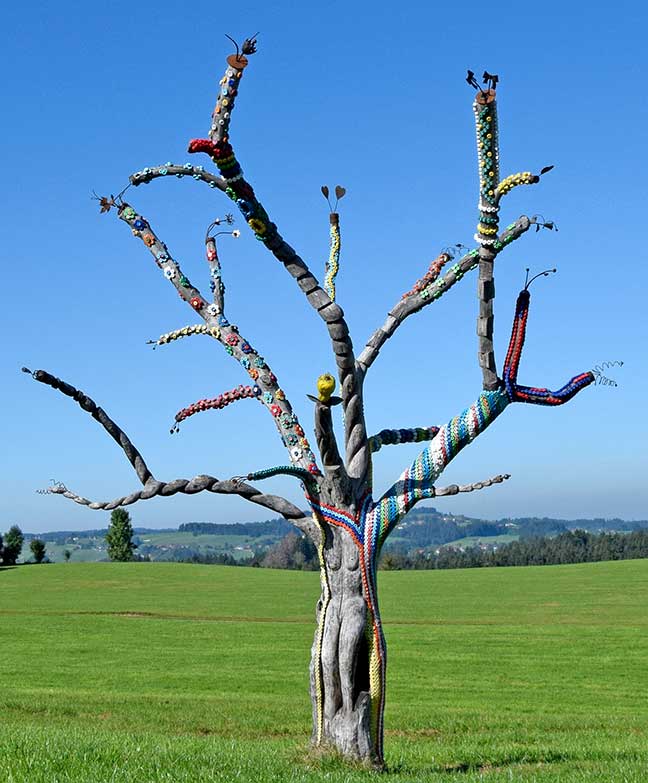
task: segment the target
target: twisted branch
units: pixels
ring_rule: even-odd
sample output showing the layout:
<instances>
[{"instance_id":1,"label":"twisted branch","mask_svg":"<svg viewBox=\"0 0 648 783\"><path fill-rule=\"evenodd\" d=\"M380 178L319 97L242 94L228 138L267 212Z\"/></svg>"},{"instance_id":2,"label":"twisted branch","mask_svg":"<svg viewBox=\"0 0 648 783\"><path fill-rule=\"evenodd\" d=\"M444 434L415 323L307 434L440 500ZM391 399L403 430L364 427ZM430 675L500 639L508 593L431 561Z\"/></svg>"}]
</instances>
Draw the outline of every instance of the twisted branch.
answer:
<instances>
[{"instance_id":1,"label":"twisted branch","mask_svg":"<svg viewBox=\"0 0 648 783\"><path fill-rule=\"evenodd\" d=\"M467 493L480 490L494 485L502 483L510 478L510 474L500 474L496 476L476 483L464 485L458 485L454 484L443 488L435 488L433 497L455 495L459 493Z\"/></svg>"},{"instance_id":2,"label":"twisted branch","mask_svg":"<svg viewBox=\"0 0 648 783\"><path fill-rule=\"evenodd\" d=\"M311 305L325 322L330 336L339 376L345 421L346 460L348 474L362 484L366 483L369 467L369 455L359 379L355 367L355 358L347 324L342 310L323 289L304 261L282 237L244 175L229 140L229 125L241 78L248 63L247 55L253 54L256 48L255 41L248 41L249 46L243 55L231 55L228 59L228 66L220 83L221 87L213 114L209 138L193 140L189 146L189 152L206 152L213 160L226 183L226 193L237 205L256 236L284 266L297 283Z\"/></svg>"},{"instance_id":3,"label":"twisted branch","mask_svg":"<svg viewBox=\"0 0 648 783\"><path fill-rule=\"evenodd\" d=\"M221 480L209 475L202 474L190 479L178 479L168 482L159 481L152 477L146 483L143 489L109 501L92 501L71 491L63 483L58 483L44 491L46 493L60 495L94 510L111 510L132 504L141 500L147 500L157 496L168 497L179 493L190 495L205 491L220 494L233 494L278 513L305 532L311 534L316 528L313 522L296 506L282 497L263 493L251 486L233 479Z\"/></svg>"},{"instance_id":4,"label":"twisted branch","mask_svg":"<svg viewBox=\"0 0 648 783\"><path fill-rule=\"evenodd\" d=\"M284 445L289 448L288 440L299 439L303 447L302 457L295 463L308 470L316 469L315 457L310 448L298 419L284 393L278 386L276 377L267 364L250 343L241 336L237 327L229 323L216 304L208 304L200 292L184 275L179 265L170 255L167 247L158 237L147 220L125 202L118 207L118 217L131 227L134 236L139 237L148 248L167 279L171 282L182 299L188 302L209 327L209 335L222 344L229 355L237 359L261 390L260 400L271 414ZM207 244L208 253L211 246L209 237Z\"/></svg>"},{"instance_id":5,"label":"twisted branch","mask_svg":"<svg viewBox=\"0 0 648 783\"><path fill-rule=\"evenodd\" d=\"M193 140L189 147L189 153L204 152L210 155L222 174L219 178L207 174L201 167L167 165L145 169L130 176L130 183L136 186L164 176L191 176L225 192L237 205L255 234L281 263L295 280L311 305L325 322L331 340L340 382L345 422L346 461L349 474L360 484L366 484L369 467L369 452L366 446L366 429L359 377L356 372L353 348L343 311L322 288L303 260L282 237L257 198L252 187L244 177L240 166L229 143L229 126L239 83L249 59L244 55L231 55L228 59L228 66L222 79L208 140Z\"/></svg>"},{"instance_id":6,"label":"twisted branch","mask_svg":"<svg viewBox=\"0 0 648 783\"><path fill-rule=\"evenodd\" d=\"M71 398L94 418L118 444L126 456L143 485L142 489L110 501L92 501L71 491L61 482L46 490L47 494L61 495L79 504L97 510L109 510L158 496L167 497L178 493L191 494L206 491L222 494L235 494L245 499L279 513L309 535L318 535L317 526L296 506L280 496L265 494L253 487L233 480L222 481L208 475L201 475L191 479L179 479L169 482L158 481L152 474L140 453L120 427L88 396L68 383L43 370L32 371L22 367L24 372L31 374L34 379L58 391Z\"/></svg>"},{"instance_id":7,"label":"twisted branch","mask_svg":"<svg viewBox=\"0 0 648 783\"><path fill-rule=\"evenodd\" d=\"M426 286L419 290L415 287L393 307L383 325L373 333L356 362L363 376L376 359L384 343L394 334L396 330L408 317L434 302L461 280L466 273L476 268L479 262L479 251L474 249L461 257L442 277L434 276ZM497 253L517 239L531 227L531 219L522 215L517 221L509 226L496 239L493 249Z\"/></svg>"},{"instance_id":8,"label":"twisted branch","mask_svg":"<svg viewBox=\"0 0 648 783\"><path fill-rule=\"evenodd\" d=\"M43 370L39 370L32 372L23 366L22 371L31 374L35 380L49 386L74 400L80 407L91 415L117 443L124 452L142 484L146 484L153 476L140 453L130 440L124 431L88 396L68 383Z\"/></svg>"}]
</instances>

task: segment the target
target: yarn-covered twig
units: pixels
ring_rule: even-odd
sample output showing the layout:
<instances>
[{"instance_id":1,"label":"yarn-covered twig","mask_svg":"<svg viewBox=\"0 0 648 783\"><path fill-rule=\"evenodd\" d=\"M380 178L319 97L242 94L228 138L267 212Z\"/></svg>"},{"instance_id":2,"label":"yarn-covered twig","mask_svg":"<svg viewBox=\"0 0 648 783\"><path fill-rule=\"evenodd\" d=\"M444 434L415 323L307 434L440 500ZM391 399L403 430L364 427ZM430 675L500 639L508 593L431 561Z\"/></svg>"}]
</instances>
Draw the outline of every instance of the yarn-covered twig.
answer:
<instances>
[{"instance_id":1,"label":"yarn-covered twig","mask_svg":"<svg viewBox=\"0 0 648 783\"><path fill-rule=\"evenodd\" d=\"M283 443L289 448L287 437L304 438L304 432L283 390L279 388L276 377L267 364L247 340L242 337L237 327L229 322L218 309L217 304L208 304L200 292L184 275L177 261L172 258L167 247L158 237L148 221L131 206L124 202L118 208L118 217L131 228L134 236L140 238L148 248L164 275L172 284L182 299L188 302L209 328L207 333L224 346L227 353L236 359L260 388L262 393L259 398L271 414ZM305 469L311 469L317 462L310 446L305 445L299 465Z\"/></svg>"},{"instance_id":2,"label":"yarn-covered twig","mask_svg":"<svg viewBox=\"0 0 648 783\"><path fill-rule=\"evenodd\" d=\"M131 185L135 186L148 183L155 179L162 177L173 176L180 178L189 176L196 180L204 182L213 188L216 188L224 192L227 188L227 184L223 177L205 171L202 166L195 166L189 163L178 165L171 163L167 163L156 167L148 167L140 171L132 173L129 178Z\"/></svg>"},{"instance_id":3,"label":"yarn-covered twig","mask_svg":"<svg viewBox=\"0 0 648 783\"><path fill-rule=\"evenodd\" d=\"M249 398L258 399L261 394L261 389L257 386L253 387L249 386L240 385L232 390L224 392L216 397L211 399L202 399L180 410L175 416L175 423L171 430L172 433L179 431L179 423L192 416L200 412L217 409L223 409L232 403L242 399Z\"/></svg>"},{"instance_id":4,"label":"yarn-covered twig","mask_svg":"<svg viewBox=\"0 0 648 783\"><path fill-rule=\"evenodd\" d=\"M281 475L297 478L308 485L310 494L317 491L318 485L316 477L312 474L304 470L293 465L282 465L249 473L244 476L236 476L231 479L240 482L244 480L251 481L263 480Z\"/></svg>"},{"instance_id":5,"label":"yarn-covered twig","mask_svg":"<svg viewBox=\"0 0 648 783\"><path fill-rule=\"evenodd\" d=\"M428 441L435 437L438 433L440 428L436 426L429 427L402 429L385 429L374 435L369 438L370 449L372 453L377 453L384 446Z\"/></svg>"},{"instance_id":6,"label":"yarn-covered twig","mask_svg":"<svg viewBox=\"0 0 648 783\"><path fill-rule=\"evenodd\" d=\"M324 288L333 303L336 297L336 291L335 282L339 269L339 261L341 245L341 239L338 213L332 212L329 217L330 221L330 247L329 258L326 265L326 271Z\"/></svg>"},{"instance_id":7,"label":"yarn-covered twig","mask_svg":"<svg viewBox=\"0 0 648 783\"><path fill-rule=\"evenodd\" d=\"M219 226L224 222L218 217L208 228L205 240L206 250L206 256L210 271L210 288L213 293L213 300L216 314L224 314L224 302L225 286L222 280L222 275L220 261L218 255L216 243L216 236L223 235L230 235L237 239L240 235L240 231L236 229L231 231L219 231L212 235L210 232L214 227ZM230 226L233 222L233 216L228 214L224 220Z\"/></svg>"},{"instance_id":8,"label":"yarn-covered twig","mask_svg":"<svg viewBox=\"0 0 648 783\"><path fill-rule=\"evenodd\" d=\"M495 191L495 198L498 203L504 195L508 194L516 187L523 185L537 184L542 176L552 170L555 166L551 165L543 168L538 175L528 171L515 173L504 178L498 185Z\"/></svg>"},{"instance_id":9,"label":"yarn-covered twig","mask_svg":"<svg viewBox=\"0 0 648 783\"><path fill-rule=\"evenodd\" d=\"M157 346L165 345L182 338L199 334L203 335L207 335L218 339L220 335L220 329L216 326L210 326L206 324L198 324L194 325L189 325L161 335L157 340L150 340L146 343L152 345L154 350Z\"/></svg>"},{"instance_id":10,"label":"yarn-covered twig","mask_svg":"<svg viewBox=\"0 0 648 783\"><path fill-rule=\"evenodd\" d=\"M437 280L442 268L450 261L452 257L449 253L444 251L439 254L431 263L427 271L423 277L419 279L409 291L402 295L402 299L412 296L424 290Z\"/></svg>"},{"instance_id":11,"label":"yarn-covered twig","mask_svg":"<svg viewBox=\"0 0 648 783\"><path fill-rule=\"evenodd\" d=\"M561 405L573 398L582 389L595 382L596 378L594 372L590 371L578 375L569 380L565 385L556 391L552 391L546 388L524 386L517 383L517 375L525 341L530 299L530 290L525 287L519 294L517 299L512 332L503 369L503 382L508 395L512 402L522 402L530 404L554 406Z\"/></svg>"},{"instance_id":12,"label":"yarn-covered twig","mask_svg":"<svg viewBox=\"0 0 648 783\"><path fill-rule=\"evenodd\" d=\"M464 255L444 274L419 291L400 299L389 313L383 325L376 330L368 341L357 361L359 369L364 376L377 357L383 345L406 319L438 299L463 278L465 274L476 268L479 262L479 251L474 249ZM528 231L531 225L530 219L522 215L516 222L508 226L497 238L493 250L498 253Z\"/></svg>"}]
</instances>

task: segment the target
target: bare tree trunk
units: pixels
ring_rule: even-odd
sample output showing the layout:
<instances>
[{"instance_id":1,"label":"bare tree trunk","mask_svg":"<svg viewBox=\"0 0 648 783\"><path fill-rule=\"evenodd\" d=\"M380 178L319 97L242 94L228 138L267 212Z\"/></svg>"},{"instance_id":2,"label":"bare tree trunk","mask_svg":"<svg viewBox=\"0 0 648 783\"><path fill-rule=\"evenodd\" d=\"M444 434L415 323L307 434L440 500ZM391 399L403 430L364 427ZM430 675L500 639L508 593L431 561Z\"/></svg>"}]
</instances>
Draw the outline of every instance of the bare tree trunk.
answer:
<instances>
[{"instance_id":1,"label":"bare tree trunk","mask_svg":"<svg viewBox=\"0 0 648 783\"><path fill-rule=\"evenodd\" d=\"M310 686L313 711L313 745L336 749L344 756L364 761L374 766L382 766L382 716L384 701L385 650L375 597L375 581L364 559L362 549L351 534L340 528L329 527L320 554L322 558L322 593L317 605L317 628L312 649L310 673Z\"/></svg>"}]
</instances>

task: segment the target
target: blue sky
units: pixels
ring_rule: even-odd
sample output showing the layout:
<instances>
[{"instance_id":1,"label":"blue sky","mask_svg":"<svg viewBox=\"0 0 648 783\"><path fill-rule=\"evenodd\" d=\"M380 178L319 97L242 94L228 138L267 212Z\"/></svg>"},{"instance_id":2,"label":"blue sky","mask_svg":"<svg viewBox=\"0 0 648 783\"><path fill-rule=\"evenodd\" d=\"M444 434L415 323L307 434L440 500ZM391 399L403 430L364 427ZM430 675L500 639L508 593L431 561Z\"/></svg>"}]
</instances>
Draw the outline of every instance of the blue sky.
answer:
<instances>
[{"instance_id":1,"label":"blue sky","mask_svg":"<svg viewBox=\"0 0 648 783\"><path fill-rule=\"evenodd\" d=\"M513 476L504 486L435 503L438 508L477 516L648 517L646 470L646 255L643 238L646 188L645 6L635 1L609 7L549 2L531 9L517 4L341 3L249 2L224 14L217 3L141 2L131 4L17 3L5 11L0 59L6 76L2 210L5 294L1 317L6 341L1 360L2 530L14 522L31 531L101 527L108 517L35 492L55 478L86 497L106 500L137 488L137 479L114 442L71 401L19 373L20 366L48 369L86 391L126 429L160 479L206 473L226 477L285 462L284 452L264 409L251 400L188 420L175 437L168 434L176 409L246 382L247 377L216 343L200 336L152 351L145 341L196 320L115 214L101 216L90 193L117 193L134 170L168 161L185 162L188 139L205 136L229 44L259 30L259 48L244 76L230 135L248 177L283 234L321 278L328 251L328 210L319 185L343 183L349 193L341 204L342 260L337 289L358 349L444 246L458 242L472 246L477 186L471 90L464 81L466 68L497 72L502 174L556 165L537 187L516 189L505 201L502 222L538 213L556 221L560 232L529 233L501 255L496 268L496 352L502 362L515 302L527 265L534 271L557 265L559 274L534 284L528 338L519 381L552 388L604 360L624 359L617 388L591 387L561 409L515 405L455 460L439 483L472 482L505 471ZM481 388L476 356L476 283L473 272L438 302L407 321L382 352L366 382L368 428L440 425L473 401ZM306 427L310 425L316 377L333 367L325 330L285 271L239 221L242 238L220 243L229 316L269 361ZM231 209L224 195L190 179L172 179L129 191L130 202L149 219L196 284L208 291L202 236L209 222ZM162 527L198 520L262 520L264 511L232 497L201 496L150 501L130 507L135 524ZM386 488L417 453L417 446L385 447L375 459L376 488ZM263 486L299 501L297 482L280 478Z\"/></svg>"}]
</instances>

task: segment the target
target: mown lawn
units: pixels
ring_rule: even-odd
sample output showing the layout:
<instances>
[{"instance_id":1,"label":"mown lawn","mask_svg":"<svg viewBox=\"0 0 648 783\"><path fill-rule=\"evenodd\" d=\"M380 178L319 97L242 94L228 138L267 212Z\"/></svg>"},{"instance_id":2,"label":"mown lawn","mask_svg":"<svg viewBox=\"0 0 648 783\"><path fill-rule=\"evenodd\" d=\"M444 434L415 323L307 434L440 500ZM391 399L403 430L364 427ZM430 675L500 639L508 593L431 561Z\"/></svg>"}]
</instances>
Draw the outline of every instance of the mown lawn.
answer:
<instances>
[{"instance_id":1,"label":"mown lawn","mask_svg":"<svg viewBox=\"0 0 648 783\"><path fill-rule=\"evenodd\" d=\"M307 673L318 584L318 574L175 564L70 564L0 569L0 781L10 783L208 781L369 781L377 775L309 756L310 706L307 694ZM428 572L380 572L382 603L390 654L386 744L389 781L648 781L648 560L568 566Z\"/></svg>"}]
</instances>

